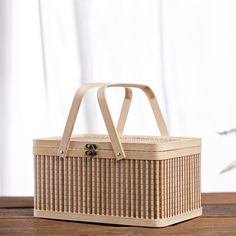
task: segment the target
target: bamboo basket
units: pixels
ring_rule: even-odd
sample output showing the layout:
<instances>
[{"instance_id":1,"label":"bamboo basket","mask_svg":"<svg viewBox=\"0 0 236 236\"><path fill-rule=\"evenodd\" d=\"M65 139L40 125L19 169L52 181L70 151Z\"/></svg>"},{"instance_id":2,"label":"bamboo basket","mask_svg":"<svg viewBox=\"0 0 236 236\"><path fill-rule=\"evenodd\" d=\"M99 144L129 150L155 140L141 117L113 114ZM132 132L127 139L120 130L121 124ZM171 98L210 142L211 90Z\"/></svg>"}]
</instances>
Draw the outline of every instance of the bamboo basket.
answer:
<instances>
[{"instance_id":1,"label":"bamboo basket","mask_svg":"<svg viewBox=\"0 0 236 236\"><path fill-rule=\"evenodd\" d=\"M33 148L34 158L35 180L34 215L36 217L115 224L132 225L154 227L163 227L202 215L200 181L200 169L201 139L197 138L175 137L170 137L153 91L145 85L131 84L85 84L76 92L62 137L35 139ZM131 87L142 89L148 97L161 134L161 136L128 136L122 134L132 98L132 92ZM72 132L82 99L87 90L94 87L98 87L98 99L101 111L108 131L108 135L82 135L72 136ZM125 96L117 128L114 126L106 100L105 91L109 87L125 87Z\"/></svg>"}]
</instances>

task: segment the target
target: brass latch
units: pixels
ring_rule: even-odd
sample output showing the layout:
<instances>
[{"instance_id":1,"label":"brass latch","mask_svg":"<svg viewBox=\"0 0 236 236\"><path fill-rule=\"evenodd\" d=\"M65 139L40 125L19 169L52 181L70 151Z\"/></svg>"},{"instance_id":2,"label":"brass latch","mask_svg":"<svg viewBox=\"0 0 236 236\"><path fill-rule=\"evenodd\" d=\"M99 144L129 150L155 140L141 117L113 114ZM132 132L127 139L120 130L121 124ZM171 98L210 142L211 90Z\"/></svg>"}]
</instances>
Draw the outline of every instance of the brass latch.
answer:
<instances>
[{"instance_id":1,"label":"brass latch","mask_svg":"<svg viewBox=\"0 0 236 236\"><path fill-rule=\"evenodd\" d=\"M85 155L90 156L91 157L96 156L97 152L96 151L97 146L94 144L86 144L85 147L86 148Z\"/></svg>"}]
</instances>

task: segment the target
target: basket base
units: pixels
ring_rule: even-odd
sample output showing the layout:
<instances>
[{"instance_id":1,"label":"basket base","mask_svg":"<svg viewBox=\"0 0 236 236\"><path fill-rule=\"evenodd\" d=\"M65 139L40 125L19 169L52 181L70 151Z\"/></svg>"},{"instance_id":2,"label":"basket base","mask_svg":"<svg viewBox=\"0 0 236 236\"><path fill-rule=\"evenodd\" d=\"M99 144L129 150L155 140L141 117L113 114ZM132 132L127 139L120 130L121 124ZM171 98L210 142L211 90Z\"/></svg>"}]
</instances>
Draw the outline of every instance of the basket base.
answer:
<instances>
[{"instance_id":1,"label":"basket base","mask_svg":"<svg viewBox=\"0 0 236 236\"><path fill-rule=\"evenodd\" d=\"M34 209L34 215L35 217L44 218L56 219L65 220L80 221L89 222L99 223L114 224L126 225L135 226L156 227L163 227L191 219L202 215L202 208L196 210L176 216L164 219L148 219L132 218L128 217L106 216L102 215L86 214L71 213L65 212L57 212L37 210Z\"/></svg>"}]
</instances>

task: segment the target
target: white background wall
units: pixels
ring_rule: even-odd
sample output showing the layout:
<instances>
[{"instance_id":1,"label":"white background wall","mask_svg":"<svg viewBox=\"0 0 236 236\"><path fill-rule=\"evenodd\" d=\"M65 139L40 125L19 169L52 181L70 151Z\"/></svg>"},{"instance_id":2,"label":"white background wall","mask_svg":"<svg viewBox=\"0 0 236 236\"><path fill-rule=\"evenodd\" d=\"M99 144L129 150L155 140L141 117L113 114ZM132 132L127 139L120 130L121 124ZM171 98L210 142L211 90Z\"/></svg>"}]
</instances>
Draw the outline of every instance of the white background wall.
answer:
<instances>
[{"instance_id":1,"label":"white background wall","mask_svg":"<svg viewBox=\"0 0 236 236\"><path fill-rule=\"evenodd\" d=\"M0 39L0 59L2 67L0 77L1 112L0 125L2 131L0 135L0 195L33 195L33 173L32 138L39 137L61 135L74 93L81 83L97 81L146 83L154 89L166 119L171 134L178 136L198 136L203 138L202 159L202 191L236 191L235 180L236 170L220 175L219 172L236 157L235 135L219 136L217 132L235 127L236 115L234 108L235 98L235 39L236 33L235 4L233 0L182 1L130 0L99 0L73 0L41 0L41 9L37 0L1 0L0 29L2 37ZM126 130L126 134L157 134L155 123L145 99L140 92L136 92ZM106 132L95 99L95 92L91 92L87 97L78 120L75 132ZM117 117L121 94L112 90L109 94L114 117Z\"/></svg>"},{"instance_id":2,"label":"white background wall","mask_svg":"<svg viewBox=\"0 0 236 236\"><path fill-rule=\"evenodd\" d=\"M236 139L235 135L224 137L218 135L219 131L231 129L235 127L236 123L236 113L235 109L236 95L235 91L236 79L236 43L236 18L235 14L236 6L236 1L211 1L163 1L164 48L165 56L165 79L167 86L167 92L169 100L170 121L171 133L175 135L199 136L203 138L202 163L202 187L203 191L236 191L236 186L235 182L236 176L236 169L219 176L219 172L230 162L236 159L236 150L235 146Z\"/></svg>"}]
</instances>

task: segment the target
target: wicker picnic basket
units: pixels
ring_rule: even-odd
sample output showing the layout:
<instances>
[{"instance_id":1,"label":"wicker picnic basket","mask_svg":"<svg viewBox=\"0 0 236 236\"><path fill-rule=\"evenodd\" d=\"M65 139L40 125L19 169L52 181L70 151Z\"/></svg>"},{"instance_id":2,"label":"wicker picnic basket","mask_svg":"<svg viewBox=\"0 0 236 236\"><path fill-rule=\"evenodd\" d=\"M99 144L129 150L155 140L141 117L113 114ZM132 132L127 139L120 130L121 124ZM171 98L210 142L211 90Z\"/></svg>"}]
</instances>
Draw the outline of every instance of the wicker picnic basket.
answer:
<instances>
[{"instance_id":1,"label":"wicker picnic basket","mask_svg":"<svg viewBox=\"0 0 236 236\"><path fill-rule=\"evenodd\" d=\"M96 83L82 85L76 92L62 137L35 139L33 149L34 156L35 178L34 217L94 222L155 227L162 227L202 215L200 184L200 164L201 142L200 138L170 137L153 91L147 85L131 84L101 84ZM141 89L147 95L160 131L161 136L127 136L122 134L132 98L132 87ZM72 132L82 99L87 90L94 87L98 87L98 99L101 111L108 131L108 135L84 135L72 136ZM117 128L114 125L106 100L105 91L109 87L125 87L125 96Z\"/></svg>"}]
</instances>

